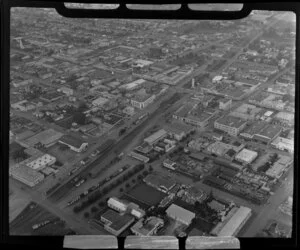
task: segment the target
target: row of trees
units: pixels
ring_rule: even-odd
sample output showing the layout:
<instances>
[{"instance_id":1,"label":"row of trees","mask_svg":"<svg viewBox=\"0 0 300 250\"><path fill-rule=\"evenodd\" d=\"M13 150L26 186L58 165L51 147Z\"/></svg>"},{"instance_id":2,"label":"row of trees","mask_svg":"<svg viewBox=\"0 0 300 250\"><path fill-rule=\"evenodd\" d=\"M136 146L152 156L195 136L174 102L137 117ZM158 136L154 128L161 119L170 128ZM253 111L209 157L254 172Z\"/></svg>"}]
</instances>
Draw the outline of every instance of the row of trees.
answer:
<instances>
[{"instance_id":1,"label":"row of trees","mask_svg":"<svg viewBox=\"0 0 300 250\"><path fill-rule=\"evenodd\" d=\"M82 202L81 204L74 207L73 210L74 213L78 213L98 200L101 199L110 192L110 191L129 179L130 178L134 175L139 172L145 168L145 164L140 164L138 165L137 165L122 176L121 176L117 179L111 183L100 190L97 190L87 197L87 200L83 201ZM144 170L146 171L143 171L143 175L147 175L148 171Z\"/></svg>"}]
</instances>

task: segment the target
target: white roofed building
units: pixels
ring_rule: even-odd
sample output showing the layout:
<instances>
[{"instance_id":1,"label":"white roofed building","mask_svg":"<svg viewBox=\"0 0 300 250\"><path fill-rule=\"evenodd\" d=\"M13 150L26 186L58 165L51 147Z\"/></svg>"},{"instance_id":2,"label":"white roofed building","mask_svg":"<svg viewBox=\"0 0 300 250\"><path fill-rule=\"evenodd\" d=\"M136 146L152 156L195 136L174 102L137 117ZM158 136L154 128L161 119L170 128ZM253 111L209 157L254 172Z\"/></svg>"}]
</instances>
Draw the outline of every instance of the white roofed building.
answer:
<instances>
[{"instance_id":1,"label":"white roofed building","mask_svg":"<svg viewBox=\"0 0 300 250\"><path fill-rule=\"evenodd\" d=\"M44 155L38 157L27 163L26 166L27 166L35 170L39 170L52 165L56 162L56 158L55 157L48 154L44 154Z\"/></svg>"},{"instance_id":2,"label":"white roofed building","mask_svg":"<svg viewBox=\"0 0 300 250\"><path fill-rule=\"evenodd\" d=\"M115 197L111 197L107 202L108 207L109 207L117 211L121 212L125 212L127 209L128 205L122 201Z\"/></svg>"},{"instance_id":3,"label":"white roofed building","mask_svg":"<svg viewBox=\"0 0 300 250\"><path fill-rule=\"evenodd\" d=\"M166 211L167 215L175 220L176 220L186 225L189 225L191 222L194 217L195 219L195 213L189 211L181 207L174 204L170 205Z\"/></svg>"},{"instance_id":4,"label":"white roofed building","mask_svg":"<svg viewBox=\"0 0 300 250\"><path fill-rule=\"evenodd\" d=\"M98 98L92 101L92 105L95 106L101 106L108 102L108 99L107 99L103 97L98 97Z\"/></svg>"},{"instance_id":5,"label":"white roofed building","mask_svg":"<svg viewBox=\"0 0 300 250\"><path fill-rule=\"evenodd\" d=\"M243 163L248 164L252 163L257 157L258 155L258 153L254 151L247 149L244 148L243 150L238 153L235 157L236 160Z\"/></svg>"},{"instance_id":6,"label":"white roofed building","mask_svg":"<svg viewBox=\"0 0 300 250\"><path fill-rule=\"evenodd\" d=\"M165 129L161 129L159 130L150 136L144 139L144 142L149 143L147 144L152 145L161 139L162 139L167 136L167 131L163 130Z\"/></svg>"},{"instance_id":7,"label":"white roofed building","mask_svg":"<svg viewBox=\"0 0 300 250\"><path fill-rule=\"evenodd\" d=\"M240 206L236 211L228 220L223 223L219 222L222 223L221 228L219 224L213 229L211 233L216 236L236 236L237 234L245 224L251 216L252 212L251 208Z\"/></svg>"}]
</instances>

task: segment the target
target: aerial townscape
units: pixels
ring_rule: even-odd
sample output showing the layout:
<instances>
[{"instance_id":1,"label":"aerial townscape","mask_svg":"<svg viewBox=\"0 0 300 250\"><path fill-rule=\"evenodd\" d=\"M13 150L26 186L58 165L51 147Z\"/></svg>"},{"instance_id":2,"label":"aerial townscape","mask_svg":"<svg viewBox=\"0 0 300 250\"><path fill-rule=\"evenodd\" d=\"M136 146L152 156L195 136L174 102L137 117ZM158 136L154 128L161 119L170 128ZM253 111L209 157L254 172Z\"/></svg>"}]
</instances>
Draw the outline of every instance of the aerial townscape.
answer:
<instances>
[{"instance_id":1,"label":"aerial townscape","mask_svg":"<svg viewBox=\"0 0 300 250\"><path fill-rule=\"evenodd\" d=\"M10 111L9 152L9 223L11 235L103 235L130 236L170 235L182 237L191 235L290 238L292 231L295 91L295 17L292 12L254 11L244 19L219 21L214 20L79 19L62 17L52 8L12 8L11 13L10 48Z\"/></svg>"}]
</instances>

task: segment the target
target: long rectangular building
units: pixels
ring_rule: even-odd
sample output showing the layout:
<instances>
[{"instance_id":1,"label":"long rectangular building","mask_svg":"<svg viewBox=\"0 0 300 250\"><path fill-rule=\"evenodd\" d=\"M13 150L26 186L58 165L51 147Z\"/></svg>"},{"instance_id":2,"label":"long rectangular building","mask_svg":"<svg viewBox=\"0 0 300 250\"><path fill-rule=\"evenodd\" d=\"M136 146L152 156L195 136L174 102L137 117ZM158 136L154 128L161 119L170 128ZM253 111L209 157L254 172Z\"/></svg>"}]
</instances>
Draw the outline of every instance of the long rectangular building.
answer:
<instances>
[{"instance_id":1,"label":"long rectangular building","mask_svg":"<svg viewBox=\"0 0 300 250\"><path fill-rule=\"evenodd\" d=\"M194 217L195 219L195 213L194 213L183 208L174 204L172 204L166 211L167 215L172 218L186 225L189 225L191 222Z\"/></svg>"},{"instance_id":2,"label":"long rectangular building","mask_svg":"<svg viewBox=\"0 0 300 250\"><path fill-rule=\"evenodd\" d=\"M158 131L154 133L150 136L144 139L144 142L146 142L150 145L152 145L161 139L162 139L167 136L167 131L163 130L165 129L162 129L158 130Z\"/></svg>"},{"instance_id":3,"label":"long rectangular building","mask_svg":"<svg viewBox=\"0 0 300 250\"><path fill-rule=\"evenodd\" d=\"M229 220L225 223L221 229L214 232L212 233L215 234L217 236L236 236L237 234L240 230L245 224L251 216L252 212L252 211L250 208L241 206L242 207L239 207Z\"/></svg>"}]
</instances>

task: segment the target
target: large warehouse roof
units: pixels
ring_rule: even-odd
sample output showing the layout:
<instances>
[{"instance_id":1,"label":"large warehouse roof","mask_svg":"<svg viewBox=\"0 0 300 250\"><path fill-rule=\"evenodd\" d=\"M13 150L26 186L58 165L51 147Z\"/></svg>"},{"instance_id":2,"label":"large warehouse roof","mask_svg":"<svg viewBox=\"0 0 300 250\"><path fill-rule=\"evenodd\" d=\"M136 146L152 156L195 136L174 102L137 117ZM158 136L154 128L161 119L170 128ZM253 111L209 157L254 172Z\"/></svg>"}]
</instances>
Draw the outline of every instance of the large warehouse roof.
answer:
<instances>
[{"instance_id":1,"label":"large warehouse roof","mask_svg":"<svg viewBox=\"0 0 300 250\"><path fill-rule=\"evenodd\" d=\"M241 224L245 222L250 216L251 214L251 210L250 208L241 206L236 212L230 219L223 227L218 234L218 236L234 236L237 232Z\"/></svg>"},{"instance_id":2,"label":"large warehouse roof","mask_svg":"<svg viewBox=\"0 0 300 250\"><path fill-rule=\"evenodd\" d=\"M167 134L167 132L163 129L161 129L159 130L150 136L144 139L144 141L150 144L154 144L153 143L161 138Z\"/></svg>"},{"instance_id":3,"label":"large warehouse roof","mask_svg":"<svg viewBox=\"0 0 300 250\"><path fill-rule=\"evenodd\" d=\"M195 213L189 211L181 207L174 204L170 205L166 211L166 213L169 215L171 215L181 220L182 221L188 222L188 223L195 217Z\"/></svg>"},{"instance_id":4,"label":"large warehouse roof","mask_svg":"<svg viewBox=\"0 0 300 250\"><path fill-rule=\"evenodd\" d=\"M246 149L243 149L242 151L237 154L235 158L237 159L235 160L239 160L244 162L251 163L258 155L258 153L254 151Z\"/></svg>"}]
</instances>

